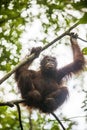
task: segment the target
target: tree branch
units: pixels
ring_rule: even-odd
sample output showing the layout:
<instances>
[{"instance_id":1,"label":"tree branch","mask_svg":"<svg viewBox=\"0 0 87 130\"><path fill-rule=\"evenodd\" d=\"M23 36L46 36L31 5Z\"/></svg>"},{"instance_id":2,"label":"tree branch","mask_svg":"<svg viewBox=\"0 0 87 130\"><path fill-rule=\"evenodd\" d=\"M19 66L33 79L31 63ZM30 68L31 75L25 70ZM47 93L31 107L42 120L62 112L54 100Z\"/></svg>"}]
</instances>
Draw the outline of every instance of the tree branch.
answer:
<instances>
[{"instance_id":1,"label":"tree branch","mask_svg":"<svg viewBox=\"0 0 87 130\"><path fill-rule=\"evenodd\" d=\"M35 54L32 54L24 60L18 64L17 64L15 68L9 72L1 79L0 80L0 85L2 83L14 73L19 67L23 65L29 61L36 59L35 58ZM79 25L79 22L76 23L67 30L62 34L55 39L51 42L42 48L41 52L45 50L47 48L53 44L57 41L64 37L65 36L69 34L69 32L77 26Z\"/></svg>"},{"instance_id":2,"label":"tree branch","mask_svg":"<svg viewBox=\"0 0 87 130\"><path fill-rule=\"evenodd\" d=\"M15 104L17 108L19 121L20 126L21 130L25 130L23 128L21 116L21 112L19 104L17 104L19 103Z\"/></svg>"},{"instance_id":3,"label":"tree branch","mask_svg":"<svg viewBox=\"0 0 87 130\"><path fill-rule=\"evenodd\" d=\"M6 102L0 103L0 106L5 106L14 107L14 105L25 102L25 100L23 99L19 99L21 100L14 100Z\"/></svg>"},{"instance_id":4,"label":"tree branch","mask_svg":"<svg viewBox=\"0 0 87 130\"><path fill-rule=\"evenodd\" d=\"M59 119L55 114L55 113L52 112L51 114L52 114L61 126L63 130L66 130L62 123Z\"/></svg>"}]
</instances>

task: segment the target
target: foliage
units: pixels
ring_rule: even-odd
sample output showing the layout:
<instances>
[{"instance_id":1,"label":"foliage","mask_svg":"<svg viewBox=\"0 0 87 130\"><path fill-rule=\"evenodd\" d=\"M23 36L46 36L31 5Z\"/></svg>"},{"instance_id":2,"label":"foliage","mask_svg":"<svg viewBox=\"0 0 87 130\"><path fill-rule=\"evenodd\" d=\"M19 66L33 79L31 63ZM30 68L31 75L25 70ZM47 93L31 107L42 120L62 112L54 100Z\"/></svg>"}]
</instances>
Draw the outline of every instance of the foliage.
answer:
<instances>
[{"instance_id":1,"label":"foliage","mask_svg":"<svg viewBox=\"0 0 87 130\"><path fill-rule=\"evenodd\" d=\"M11 68L11 66L17 64L18 60L18 55L20 54L21 46L20 42L19 41L20 35L22 32L24 28L23 26L24 26L26 22L25 18L21 15L24 9L25 10L26 10L28 6L28 2L30 1L26 0L18 1L10 0L12 1L8 0L9 1L5 0L1 0L0 3L0 40L1 38L0 43L0 70L4 70L9 71Z\"/></svg>"},{"instance_id":2,"label":"foliage","mask_svg":"<svg viewBox=\"0 0 87 130\"><path fill-rule=\"evenodd\" d=\"M17 113L14 109L14 111L12 111L7 107L1 107L0 110L0 130L7 130L5 129L13 130L11 129L16 130L18 127L19 129L19 124L18 120Z\"/></svg>"},{"instance_id":3,"label":"foliage","mask_svg":"<svg viewBox=\"0 0 87 130\"><path fill-rule=\"evenodd\" d=\"M5 129L9 130L7 129L12 130L17 130L17 129L19 130L20 128L19 122L18 119L18 114L16 109L14 109L6 107L1 107L0 110L0 130L7 130ZM54 119L53 120L46 116L47 115L41 114L37 112L37 119L34 118L36 117L32 118L31 117L32 125L31 123L32 127L32 130L60 130L60 127L57 121ZM29 130L27 129L31 128L29 121L29 114L27 114L27 116L22 114L22 120L24 129ZM67 130L71 130L72 126L76 124L75 123L70 121L71 120L67 120L68 124Z\"/></svg>"},{"instance_id":4,"label":"foliage","mask_svg":"<svg viewBox=\"0 0 87 130\"><path fill-rule=\"evenodd\" d=\"M81 19L81 23L87 23L86 15L87 15L85 12L86 12L86 6L87 8L86 0L77 2L66 0L67 1L55 0L54 1L48 0L31 0L33 1L27 0L18 0L20 1L14 0L1 0L0 3L0 44L0 65L1 63L0 70L8 71L11 70L11 66L12 66L18 63L19 59L18 55L20 55L21 50L22 46L19 39L24 29L26 23L29 23L31 26L34 20L39 19L43 28L43 32L40 32L47 34L42 39L38 38L39 42L40 40L44 43L48 42L47 37L47 36L51 35L50 32L50 30L57 35L58 35L58 31L59 31L66 28L66 26L70 26L71 22L74 22L77 20L77 19L78 18L71 13L70 14L68 10L74 11L76 10L81 14L81 18L83 16ZM32 11L34 7L36 9L38 10L36 12ZM31 40L35 40L37 39L33 39ZM84 14L84 16L82 15ZM71 20L72 18L72 21Z\"/></svg>"},{"instance_id":5,"label":"foliage","mask_svg":"<svg viewBox=\"0 0 87 130\"><path fill-rule=\"evenodd\" d=\"M83 17L80 19L80 23L84 24L87 23L87 13L85 13Z\"/></svg>"},{"instance_id":6,"label":"foliage","mask_svg":"<svg viewBox=\"0 0 87 130\"><path fill-rule=\"evenodd\" d=\"M84 55L87 55L87 47L86 47L85 48L84 47L82 51Z\"/></svg>"},{"instance_id":7,"label":"foliage","mask_svg":"<svg viewBox=\"0 0 87 130\"><path fill-rule=\"evenodd\" d=\"M75 22L79 19L81 24L86 24L87 22L87 14L86 10L87 6L87 1L85 0L80 0L77 2L74 0L25 0L0 0L0 71L4 71L6 72L11 70L13 66L14 66L18 63L20 59L19 58L21 53L22 45L20 38L21 38L23 33L26 32L26 26L31 27L35 21L39 21L41 25L41 29L38 31L41 33L41 37L38 35L36 38L34 35L33 39L27 39L29 40L25 43L28 44L28 41L39 42L45 44L49 42L49 37L52 38L62 32L67 28L71 26L71 24ZM20 129L19 126L17 111L13 109L12 111L7 107L1 107L0 110L0 129L3 130L9 129L10 130L15 130ZM33 118L32 120L34 129L37 130L46 130L45 126L51 123L51 130L60 130L58 123L54 120L47 119L46 116L42 117L39 113L36 122ZM23 116L23 122L25 129L28 129L29 125L25 118L25 116ZM68 128L66 129L71 130L74 123L70 122L69 121ZM86 55L87 53L87 48L86 47L83 51ZM79 17L76 16L79 14ZM12 82L11 85L12 87Z\"/></svg>"}]
</instances>

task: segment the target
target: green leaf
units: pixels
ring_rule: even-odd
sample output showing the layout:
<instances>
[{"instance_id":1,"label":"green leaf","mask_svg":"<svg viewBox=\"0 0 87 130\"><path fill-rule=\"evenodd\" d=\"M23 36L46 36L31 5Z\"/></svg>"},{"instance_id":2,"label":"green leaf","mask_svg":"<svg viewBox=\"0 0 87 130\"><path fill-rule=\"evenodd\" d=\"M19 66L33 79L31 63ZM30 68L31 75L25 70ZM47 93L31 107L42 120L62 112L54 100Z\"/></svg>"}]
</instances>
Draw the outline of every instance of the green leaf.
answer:
<instances>
[{"instance_id":1,"label":"green leaf","mask_svg":"<svg viewBox=\"0 0 87 130\"><path fill-rule=\"evenodd\" d=\"M59 125L58 127L58 122L54 121L53 125L52 126L51 130L60 130Z\"/></svg>"},{"instance_id":2,"label":"green leaf","mask_svg":"<svg viewBox=\"0 0 87 130\"><path fill-rule=\"evenodd\" d=\"M80 23L83 24L87 24L87 13L85 13L83 17L80 19Z\"/></svg>"},{"instance_id":3,"label":"green leaf","mask_svg":"<svg viewBox=\"0 0 87 130\"><path fill-rule=\"evenodd\" d=\"M85 47L82 51L84 55L87 55L87 47Z\"/></svg>"}]
</instances>

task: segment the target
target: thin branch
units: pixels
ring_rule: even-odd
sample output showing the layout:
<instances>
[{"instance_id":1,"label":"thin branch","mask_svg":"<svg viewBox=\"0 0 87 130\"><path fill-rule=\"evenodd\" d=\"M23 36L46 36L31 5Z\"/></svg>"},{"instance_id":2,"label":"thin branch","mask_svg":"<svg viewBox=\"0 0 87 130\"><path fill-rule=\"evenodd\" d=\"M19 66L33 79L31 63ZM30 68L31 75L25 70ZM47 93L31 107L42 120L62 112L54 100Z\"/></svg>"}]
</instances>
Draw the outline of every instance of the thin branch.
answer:
<instances>
[{"instance_id":1,"label":"thin branch","mask_svg":"<svg viewBox=\"0 0 87 130\"><path fill-rule=\"evenodd\" d=\"M79 39L83 41L83 42L87 42L87 41L79 37L76 37Z\"/></svg>"},{"instance_id":2,"label":"thin branch","mask_svg":"<svg viewBox=\"0 0 87 130\"><path fill-rule=\"evenodd\" d=\"M83 115L85 116L76 116L67 118L67 120L70 120L78 118L85 118L83 117L87 118L87 115Z\"/></svg>"},{"instance_id":3,"label":"thin branch","mask_svg":"<svg viewBox=\"0 0 87 130\"><path fill-rule=\"evenodd\" d=\"M13 70L9 72L1 79L0 80L0 85L2 83L14 73L18 68L26 63L35 59L35 54L36 53L32 54L24 60L17 65L16 66ZM47 45L42 48L41 52L45 50L47 48L53 44L57 41L64 37L65 36L69 34L69 32L77 26L79 25L79 22L76 23L67 30L62 34L55 39Z\"/></svg>"},{"instance_id":4,"label":"thin branch","mask_svg":"<svg viewBox=\"0 0 87 130\"><path fill-rule=\"evenodd\" d=\"M30 109L29 114L29 123L30 129L28 130L33 130L32 127L32 118L31 120L32 111Z\"/></svg>"},{"instance_id":5,"label":"thin branch","mask_svg":"<svg viewBox=\"0 0 87 130\"><path fill-rule=\"evenodd\" d=\"M14 105L25 102L25 100L23 99L19 100L14 100L6 102L0 103L0 106L5 106L14 107Z\"/></svg>"},{"instance_id":6,"label":"thin branch","mask_svg":"<svg viewBox=\"0 0 87 130\"><path fill-rule=\"evenodd\" d=\"M61 126L63 130L66 130L62 123L59 119L55 114L55 113L52 112L51 114L52 114Z\"/></svg>"},{"instance_id":7,"label":"thin branch","mask_svg":"<svg viewBox=\"0 0 87 130\"><path fill-rule=\"evenodd\" d=\"M6 106L13 107L15 105L13 103L9 102L3 102L5 103L0 103L0 106Z\"/></svg>"},{"instance_id":8,"label":"thin branch","mask_svg":"<svg viewBox=\"0 0 87 130\"><path fill-rule=\"evenodd\" d=\"M17 104L19 103L15 104L17 108L19 121L20 126L21 130L25 130L23 128L21 116L21 112L19 104Z\"/></svg>"}]
</instances>

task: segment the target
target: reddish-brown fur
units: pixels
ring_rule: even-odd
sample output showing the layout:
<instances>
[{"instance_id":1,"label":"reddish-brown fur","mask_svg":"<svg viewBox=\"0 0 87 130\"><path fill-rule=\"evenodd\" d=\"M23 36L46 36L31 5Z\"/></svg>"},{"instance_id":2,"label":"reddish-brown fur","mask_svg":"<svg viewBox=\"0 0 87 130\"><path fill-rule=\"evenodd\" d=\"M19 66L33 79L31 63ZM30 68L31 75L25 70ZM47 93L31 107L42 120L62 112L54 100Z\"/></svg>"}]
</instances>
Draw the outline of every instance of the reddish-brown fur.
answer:
<instances>
[{"instance_id":1,"label":"reddish-brown fur","mask_svg":"<svg viewBox=\"0 0 87 130\"><path fill-rule=\"evenodd\" d=\"M17 82L19 90L20 90L22 97L22 98L26 99L25 105L35 108L36 108L42 111L43 112L48 113L52 112L58 108L58 107L62 105L67 98L68 94L68 90L67 87L63 86L62 83L63 85L62 81L63 77L67 76L73 73L77 73L78 71L82 70L85 63L84 58L80 49L77 43L76 35L72 35L70 39L71 41L73 53L74 61L70 64L58 70L56 67L57 65L56 59L55 58L50 56L46 56L42 59L41 64L40 70L38 71L28 70L28 65L29 67L30 63L28 63L18 69L15 74L15 78ZM37 54L37 48L35 49L33 49L31 53L36 52L36 56Z\"/></svg>"}]
</instances>

